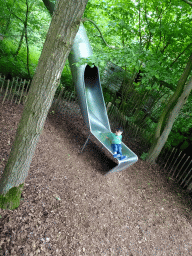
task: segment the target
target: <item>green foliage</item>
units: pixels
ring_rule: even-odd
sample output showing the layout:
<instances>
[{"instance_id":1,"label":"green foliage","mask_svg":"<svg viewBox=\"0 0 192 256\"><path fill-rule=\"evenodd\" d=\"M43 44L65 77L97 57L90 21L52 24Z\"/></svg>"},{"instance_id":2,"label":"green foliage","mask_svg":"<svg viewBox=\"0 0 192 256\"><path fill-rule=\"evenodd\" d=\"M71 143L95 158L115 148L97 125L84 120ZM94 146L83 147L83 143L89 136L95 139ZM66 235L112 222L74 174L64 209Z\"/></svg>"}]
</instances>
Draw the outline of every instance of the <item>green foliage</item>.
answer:
<instances>
[{"instance_id":1,"label":"green foliage","mask_svg":"<svg viewBox=\"0 0 192 256\"><path fill-rule=\"evenodd\" d=\"M82 65L88 65L92 68L95 66L99 66L99 60L94 54L93 56L86 58L81 58L79 62L72 64L75 65L78 67Z\"/></svg>"},{"instance_id":2,"label":"green foliage","mask_svg":"<svg viewBox=\"0 0 192 256\"><path fill-rule=\"evenodd\" d=\"M108 104L108 102L112 102L113 98L113 96L109 89L105 87L103 87L103 93L104 99L106 104Z\"/></svg>"},{"instance_id":3,"label":"green foliage","mask_svg":"<svg viewBox=\"0 0 192 256\"><path fill-rule=\"evenodd\" d=\"M192 97L189 97L188 101L186 103L180 112L180 113L173 126L172 132L171 133L168 139L168 143L173 146L175 147L179 146L181 150L183 150L187 148L191 142L190 143L190 138L192 127L192 113L191 109L192 103Z\"/></svg>"},{"instance_id":4,"label":"green foliage","mask_svg":"<svg viewBox=\"0 0 192 256\"><path fill-rule=\"evenodd\" d=\"M18 77L25 78L29 79L26 67L27 63L26 62L26 48L22 47L17 57L15 59L14 54L16 51L16 46L12 40L7 39L3 42L1 42L1 50L2 48L4 53L1 57L0 62L0 67L1 73L6 74L10 74L14 77ZM38 61L40 54L40 53L37 48L33 46L32 48L31 46L30 57L30 65L29 67L32 75L34 74Z\"/></svg>"},{"instance_id":5,"label":"green foliage","mask_svg":"<svg viewBox=\"0 0 192 256\"><path fill-rule=\"evenodd\" d=\"M3 24L0 27L0 32L5 36L3 40L4 41L0 41L0 50L1 56L0 63L1 73L8 74L9 72L13 76L19 76L23 78L28 78L27 65L27 59L25 37L23 37L22 46L19 52L18 56L15 56L23 32L26 15L27 6L26 5L26 1L23 0L19 1L14 1L10 0L6 1L0 0L0 4L3 10L0 16L0 24ZM33 75L38 62L38 61L42 48L49 25L50 19L49 14L45 10L43 2L40 0L34 2L33 0L29 0L28 3L29 10L28 17L27 30L30 58L29 56L30 72Z\"/></svg>"},{"instance_id":6,"label":"green foliage","mask_svg":"<svg viewBox=\"0 0 192 256\"><path fill-rule=\"evenodd\" d=\"M148 153L142 153L142 156L141 154L140 158L145 161L148 155Z\"/></svg>"},{"instance_id":7,"label":"green foliage","mask_svg":"<svg viewBox=\"0 0 192 256\"><path fill-rule=\"evenodd\" d=\"M8 209L13 210L19 207L20 203L21 194L23 189L24 184L19 185L18 187L14 187L9 190L6 195L1 195L0 193L0 208L3 209Z\"/></svg>"},{"instance_id":8,"label":"green foliage","mask_svg":"<svg viewBox=\"0 0 192 256\"><path fill-rule=\"evenodd\" d=\"M70 91L71 92L75 91L74 90L74 86L72 80L72 78L68 63L65 66L61 76L61 82L62 86L64 86L66 90Z\"/></svg>"},{"instance_id":9,"label":"green foliage","mask_svg":"<svg viewBox=\"0 0 192 256\"><path fill-rule=\"evenodd\" d=\"M105 0L89 0L85 11L84 16L94 21L99 27L108 45L113 46L113 49L106 46L96 28L89 22L84 23L94 54L93 58L81 59L81 61L75 65L89 64L92 68L95 65L99 67L100 75L102 80L106 64L110 61L127 71L128 80L124 82L128 89L131 80L140 72L141 77L140 81L133 82L132 86L132 90L127 91L127 99L121 96L117 96L107 89L107 85L103 85L103 90L105 102L114 101L117 106L121 106L131 120L138 125L142 125L148 134L153 134L158 119L169 98L175 90L178 81L185 66L191 50L192 34L192 10L186 2L177 0L171 1L159 1ZM0 41L0 67L1 73L28 78L26 57L27 59L25 38L23 38L22 46L16 58L15 56L24 27L24 23L26 16L26 1L0 0L0 3L2 11L0 15L0 33L5 35L4 41ZM29 47L29 68L32 76L35 71L49 25L51 18L44 5L42 0L28 0L29 6L29 10L27 27ZM190 97L173 126L173 130L168 139L168 145L184 145L181 147L186 147L189 135L188 132L192 127L191 114L192 102ZM69 91L74 91L71 75L68 64L66 65L62 74L61 83L56 92L58 95L63 86ZM117 77L111 75L111 81L116 81ZM122 91L123 95L125 95L125 91Z\"/></svg>"},{"instance_id":10,"label":"green foliage","mask_svg":"<svg viewBox=\"0 0 192 256\"><path fill-rule=\"evenodd\" d=\"M190 143L189 142L185 140L180 147L181 150L184 150L189 147Z\"/></svg>"},{"instance_id":11,"label":"green foliage","mask_svg":"<svg viewBox=\"0 0 192 256\"><path fill-rule=\"evenodd\" d=\"M35 73L36 68L38 64L39 58L41 54L41 53L40 49L37 46L33 45L35 46L31 46L30 49L30 56L29 54L30 62L29 60L30 64L30 71L32 75ZM24 54L23 58L25 61L26 57L26 48ZM18 58L22 59L21 58L20 55L19 53ZM24 50L23 48L22 50Z\"/></svg>"},{"instance_id":12,"label":"green foliage","mask_svg":"<svg viewBox=\"0 0 192 256\"><path fill-rule=\"evenodd\" d=\"M15 46L12 41L8 41L7 43L6 41L6 46L4 49L4 56L1 57L0 66L1 73L6 74L10 74L13 76L27 77L26 65L27 64L22 61L27 59L25 58L26 59L21 58L17 60L15 59L13 54L10 53L15 51ZM10 48L7 48L8 47ZM21 54L22 56L22 53Z\"/></svg>"}]
</instances>

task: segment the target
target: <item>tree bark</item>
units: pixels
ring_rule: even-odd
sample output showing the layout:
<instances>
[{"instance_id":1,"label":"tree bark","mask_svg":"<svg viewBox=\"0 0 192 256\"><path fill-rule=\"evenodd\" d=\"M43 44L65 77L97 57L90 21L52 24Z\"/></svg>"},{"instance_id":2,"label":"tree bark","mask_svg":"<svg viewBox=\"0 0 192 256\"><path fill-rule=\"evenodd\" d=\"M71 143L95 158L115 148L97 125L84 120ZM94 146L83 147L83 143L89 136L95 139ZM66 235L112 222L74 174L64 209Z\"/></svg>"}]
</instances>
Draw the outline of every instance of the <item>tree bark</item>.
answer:
<instances>
[{"instance_id":1,"label":"tree bark","mask_svg":"<svg viewBox=\"0 0 192 256\"><path fill-rule=\"evenodd\" d=\"M190 73L192 69L192 53L184 71L179 81L178 82L177 87L175 92L170 98L167 105L161 115L158 122L153 140L152 145L148 153L146 160L152 163L156 163L155 162L165 144L170 133L174 122L179 113L179 112L185 103L192 89L192 78L186 86L185 84Z\"/></svg>"},{"instance_id":2,"label":"tree bark","mask_svg":"<svg viewBox=\"0 0 192 256\"><path fill-rule=\"evenodd\" d=\"M79 27L81 19L85 9L88 0L59 0L58 3L57 8L54 12L50 26L39 61L38 66L34 75L22 116L18 126L17 132L9 158L1 179L0 182L0 196L5 196L11 188L16 187L25 182L35 150L39 137L43 130L44 124L60 79L63 68L73 44L74 39Z\"/></svg>"}]
</instances>

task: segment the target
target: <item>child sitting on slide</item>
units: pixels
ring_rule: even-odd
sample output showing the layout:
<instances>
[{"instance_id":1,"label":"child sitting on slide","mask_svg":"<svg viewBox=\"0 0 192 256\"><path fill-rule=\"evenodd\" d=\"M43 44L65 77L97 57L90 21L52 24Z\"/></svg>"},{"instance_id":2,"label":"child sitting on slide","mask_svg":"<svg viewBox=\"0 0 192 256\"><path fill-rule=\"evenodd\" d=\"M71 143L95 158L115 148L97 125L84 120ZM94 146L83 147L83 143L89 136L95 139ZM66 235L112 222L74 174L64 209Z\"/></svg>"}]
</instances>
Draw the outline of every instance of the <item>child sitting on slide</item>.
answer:
<instances>
[{"instance_id":1,"label":"child sitting on slide","mask_svg":"<svg viewBox=\"0 0 192 256\"><path fill-rule=\"evenodd\" d=\"M113 157L116 158L120 158L118 159L122 160L126 159L126 156L123 156L122 153L122 148L121 144L122 138L123 129L121 128L117 128L115 131L115 133L110 133L107 138L108 139L111 141L111 145L113 153Z\"/></svg>"}]
</instances>

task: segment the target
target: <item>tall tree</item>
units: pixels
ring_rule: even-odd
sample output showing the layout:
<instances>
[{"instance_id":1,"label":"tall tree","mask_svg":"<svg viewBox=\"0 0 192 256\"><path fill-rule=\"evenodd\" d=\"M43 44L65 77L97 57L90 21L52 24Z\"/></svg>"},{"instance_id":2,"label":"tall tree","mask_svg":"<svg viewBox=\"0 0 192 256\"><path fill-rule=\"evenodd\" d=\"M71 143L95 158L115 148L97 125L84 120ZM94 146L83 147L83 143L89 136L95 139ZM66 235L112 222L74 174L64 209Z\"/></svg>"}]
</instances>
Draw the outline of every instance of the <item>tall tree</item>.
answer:
<instances>
[{"instance_id":1,"label":"tall tree","mask_svg":"<svg viewBox=\"0 0 192 256\"><path fill-rule=\"evenodd\" d=\"M19 17L15 14L13 14L15 17L21 21L22 21L23 25L24 25L21 36L18 47L15 54L15 58L16 58L21 48L24 36L25 36L26 45L27 51L27 69L29 78L31 78L31 76L29 66L29 51L28 34L28 18L30 13L30 9L31 10L34 3L34 2L29 6L28 0L26 0L26 10L25 21L24 21Z\"/></svg>"},{"instance_id":2,"label":"tall tree","mask_svg":"<svg viewBox=\"0 0 192 256\"><path fill-rule=\"evenodd\" d=\"M163 147L164 146L171 131L173 124L179 113L179 112L187 100L190 93L192 89L192 77L186 85L186 82L191 72L192 68L192 53L185 68L185 69L181 77L178 82L177 87L174 93L170 98L159 119L155 132L152 144L150 149L146 160L152 163L154 163L159 155Z\"/></svg>"},{"instance_id":3,"label":"tall tree","mask_svg":"<svg viewBox=\"0 0 192 256\"><path fill-rule=\"evenodd\" d=\"M62 73L63 68L73 43L73 41L78 30L82 16L84 12L88 0L59 0L51 22L35 74L32 81L28 96L21 119L19 123L16 135L10 155L0 181L0 208L6 208L13 209L19 206L22 187L26 179L39 137L43 130L44 124L50 107Z\"/></svg>"},{"instance_id":4,"label":"tall tree","mask_svg":"<svg viewBox=\"0 0 192 256\"><path fill-rule=\"evenodd\" d=\"M157 126L154 135L151 147L148 153L146 160L154 164L159 155L162 149L165 144L172 129L174 123L179 113L183 106L186 102L192 90L192 78L191 76L190 80L188 78L191 74L192 68L192 53L190 56L187 64L184 71L181 76L177 84L177 86L174 93L169 99L159 118ZM187 42L187 46L177 57L171 64L170 67L174 65L175 63L186 50L191 48L191 41ZM190 5L192 5L191 1L186 0L182 0L185 2ZM186 84L187 79L188 83Z\"/></svg>"}]
</instances>

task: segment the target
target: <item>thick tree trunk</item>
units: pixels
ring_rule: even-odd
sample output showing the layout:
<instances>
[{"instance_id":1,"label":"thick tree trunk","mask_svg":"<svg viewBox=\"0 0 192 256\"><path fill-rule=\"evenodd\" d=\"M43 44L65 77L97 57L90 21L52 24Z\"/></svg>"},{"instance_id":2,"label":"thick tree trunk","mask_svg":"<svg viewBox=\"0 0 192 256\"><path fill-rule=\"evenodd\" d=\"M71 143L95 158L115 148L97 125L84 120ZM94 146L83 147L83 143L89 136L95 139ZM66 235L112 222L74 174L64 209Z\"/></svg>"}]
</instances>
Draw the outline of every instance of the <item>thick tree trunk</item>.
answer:
<instances>
[{"instance_id":1,"label":"thick tree trunk","mask_svg":"<svg viewBox=\"0 0 192 256\"><path fill-rule=\"evenodd\" d=\"M33 78L31 86L28 94L28 98L18 127L15 140L6 166L0 181L0 201L3 194L6 198L6 195L10 189L24 183L27 176L39 137L42 132L47 115L60 79L63 68L72 46L74 39L79 27L81 18L83 14L88 0L59 0L57 8L54 13L38 65L36 72ZM6 205L8 209L10 205Z\"/></svg>"}]
</instances>

